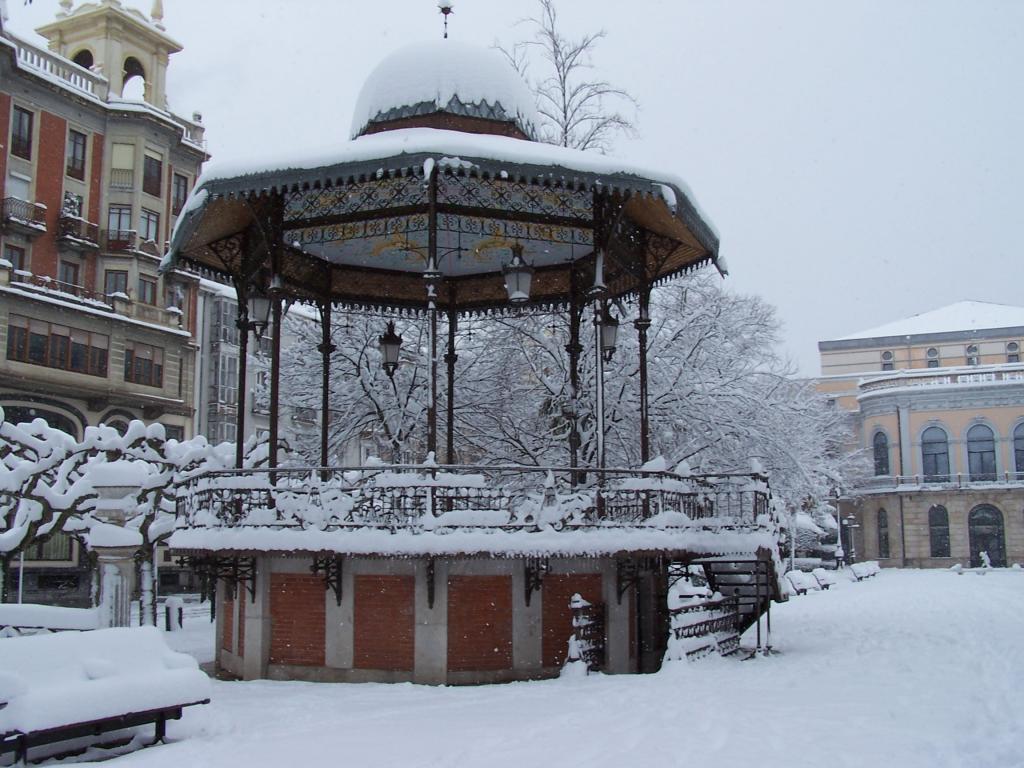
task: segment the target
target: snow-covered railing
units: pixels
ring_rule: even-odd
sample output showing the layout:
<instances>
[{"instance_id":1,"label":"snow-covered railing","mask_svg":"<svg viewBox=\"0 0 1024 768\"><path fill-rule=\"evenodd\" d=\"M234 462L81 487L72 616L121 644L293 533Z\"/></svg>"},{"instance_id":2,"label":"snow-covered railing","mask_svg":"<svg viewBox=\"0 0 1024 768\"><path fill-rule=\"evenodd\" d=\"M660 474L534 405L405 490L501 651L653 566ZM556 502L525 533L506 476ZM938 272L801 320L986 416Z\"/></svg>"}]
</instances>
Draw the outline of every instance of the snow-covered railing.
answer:
<instances>
[{"instance_id":1,"label":"snow-covered railing","mask_svg":"<svg viewBox=\"0 0 1024 768\"><path fill-rule=\"evenodd\" d=\"M51 80L57 80L63 85L84 94L102 99L106 97L108 83L107 79L56 54L32 44L5 29L6 34L16 46L18 66L32 70Z\"/></svg>"},{"instance_id":2,"label":"snow-covered railing","mask_svg":"<svg viewBox=\"0 0 1024 768\"><path fill-rule=\"evenodd\" d=\"M46 223L45 219L46 209L44 205L14 197L6 197L2 203L2 217L5 222L12 222L20 224L25 227L42 231L46 231Z\"/></svg>"},{"instance_id":3,"label":"snow-covered railing","mask_svg":"<svg viewBox=\"0 0 1024 768\"><path fill-rule=\"evenodd\" d=\"M1024 485L1024 472L1011 472L1007 471L1002 473L964 474L918 475L896 475L865 478L858 485L858 491L887 490L909 486L934 486L938 490L967 488L979 485L990 486L994 484L1013 485Z\"/></svg>"},{"instance_id":4,"label":"snow-covered railing","mask_svg":"<svg viewBox=\"0 0 1024 768\"><path fill-rule=\"evenodd\" d=\"M230 527L257 526L330 529L361 528L422 531L450 528L493 528L523 530L627 526L730 528L763 526L770 522L769 491L764 479L755 475L713 475L685 476L663 471L610 469L598 471L551 467L504 466L498 467L393 465L370 467L237 470L210 472L191 479L178 495L178 523L184 527Z\"/></svg>"}]
</instances>

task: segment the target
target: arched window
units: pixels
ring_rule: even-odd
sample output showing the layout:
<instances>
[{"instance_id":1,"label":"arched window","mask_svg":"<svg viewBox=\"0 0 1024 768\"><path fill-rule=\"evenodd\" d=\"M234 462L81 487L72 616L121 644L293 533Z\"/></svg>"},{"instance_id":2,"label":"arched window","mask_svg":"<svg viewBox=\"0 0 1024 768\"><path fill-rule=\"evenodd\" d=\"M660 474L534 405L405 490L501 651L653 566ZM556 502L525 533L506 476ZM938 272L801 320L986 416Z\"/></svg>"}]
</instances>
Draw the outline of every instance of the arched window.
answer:
<instances>
[{"instance_id":1,"label":"arched window","mask_svg":"<svg viewBox=\"0 0 1024 768\"><path fill-rule=\"evenodd\" d=\"M879 509L877 514L878 532L878 557L884 559L890 557L889 533L887 517L887 512L883 509Z\"/></svg>"},{"instance_id":2,"label":"arched window","mask_svg":"<svg viewBox=\"0 0 1024 768\"><path fill-rule=\"evenodd\" d=\"M1006 344L1007 360L1008 363L1020 363L1020 345L1016 342L1010 342Z\"/></svg>"},{"instance_id":3,"label":"arched window","mask_svg":"<svg viewBox=\"0 0 1024 768\"><path fill-rule=\"evenodd\" d=\"M970 512L968 517L971 560L971 567L980 567L985 563L981 553L986 553L990 564L995 567L1006 567L1005 540L1002 513L992 505L984 504L976 507Z\"/></svg>"},{"instance_id":4,"label":"arched window","mask_svg":"<svg viewBox=\"0 0 1024 768\"><path fill-rule=\"evenodd\" d=\"M43 419L49 427L62 431L77 439L79 431L74 422L65 415L42 408L23 406L10 406L4 405L5 420L13 424L32 422L38 418Z\"/></svg>"},{"instance_id":5,"label":"arched window","mask_svg":"<svg viewBox=\"0 0 1024 768\"><path fill-rule=\"evenodd\" d=\"M971 366L977 366L979 363L979 351L977 345L972 345L966 346L966 365Z\"/></svg>"},{"instance_id":6,"label":"arched window","mask_svg":"<svg viewBox=\"0 0 1024 768\"><path fill-rule=\"evenodd\" d=\"M87 49L83 49L76 53L73 58L74 63L86 69L91 69L94 63L94 58L92 52Z\"/></svg>"},{"instance_id":7,"label":"arched window","mask_svg":"<svg viewBox=\"0 0 1024 768\"><path fill-rule=\"evenodd\" d=\"M928 510L931 558L943 558L950 557L950 544L948 514L946 508L940 505L935 505Z\"/></svg>"},{"instance_id":8,"label":"arched window","mask_svg":"<svg viewBox=\"0 0 1024 768\"><path fill-rule=\"evenodd\" d=\"M967 435L969 476L971 481L992 481L996 479L996 459L994 434L990 428L983 424L977 424L969 429Z\"/></svg>"},{"instance_id":9,"label":"arched window","mask_svg":"<svg viewBox=\"0 0 1024 768\"><path fill-rule=\"evenodd\" d=\"M874 473L877 476L884 476L890 474L889 461L889 447L887 438L883 432L877 432L873 439Z\"/></svg>"},{"instance_id":10,"label":"arched window","mask_svg":"<svg viewBox=\"0 0 1024 768\"><path fill-rule=\"evenodd\" d=\"M1018 474L1018 479L1024 478L1024 421L1015 428L1013 435L1014 443L1015 467Z\"/></svg>"},{"instance_id":11,"label":"arched window","mask_svg":"<svg viewBox=\"0 0 1024 768\"><path fill-rule=\"evenodd\" d=\"M928 368L934 368L939 367L939 352L937 348L932 347L927 349L926 353L927 365Z\"/></svg>"},{"instance_id":12,"label":"arched window","mask_svg":"<svg viewBox=\"0 0 1024 768\"><path fill-rule=\"evenodd\" d=\"M894 355L892 351L886 351L882 353L882 371L890 371L894 369Z\"/></svg>"},{"instance_id":13,"label":"arched window","mask_svg":"<svg viewBox=\"0 0 1024 768\"><path fill-rule=\"evenodd\" d=\"M926 429L922 435L922 469L925 482L945 482L949 480L949 465L948 442L946 434L941 428L933 426Z\"/></svg>"},{"instance_id":14,"label":"arched window","mask_svg":"<svg viewBox=\"0 0 1024 768\"><path fill-rule=\"evenodd\" d=\"M141 63L134 57L129 57L125 59L123 71L123 82L126 83L134 77L138 76L145 79L145 72Z\"/></svg>"}]
</instances>

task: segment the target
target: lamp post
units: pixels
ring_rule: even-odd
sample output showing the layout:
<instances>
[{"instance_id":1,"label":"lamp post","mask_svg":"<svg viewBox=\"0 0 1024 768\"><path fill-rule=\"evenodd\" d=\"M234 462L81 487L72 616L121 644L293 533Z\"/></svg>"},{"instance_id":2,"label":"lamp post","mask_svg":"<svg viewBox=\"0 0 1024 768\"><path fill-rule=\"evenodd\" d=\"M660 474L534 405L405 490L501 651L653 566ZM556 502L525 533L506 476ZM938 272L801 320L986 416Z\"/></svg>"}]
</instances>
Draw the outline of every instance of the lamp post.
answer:
<instances>
[{"instance_id":1,"label":"lamp post","mask_svg":"<svg viewBox=\"0 0 1024 768\"><path fill-rule=\"evenodd\" d=\"M239 343L238 382L236 410L236 468L243 468L244 453L245 415L246 406L248 341L248 333L253 332L260 338L268 325L271 301L270 297L259 291L250 292L245 286L236 286L239 298L236 325L240 332Z\"/></svg>"},{"instance_id":2,"label":"lamp post","mask_svg":"<svg viewBox=\"0 0 1024 768\"><path fill-rule=\"evenodd\" d=\"M850 514L846 519L850 550L850 563L856 562L855 535L855 529L860 528L859 524L857 524L855 515Z\"/></svg>"}]
</instances>

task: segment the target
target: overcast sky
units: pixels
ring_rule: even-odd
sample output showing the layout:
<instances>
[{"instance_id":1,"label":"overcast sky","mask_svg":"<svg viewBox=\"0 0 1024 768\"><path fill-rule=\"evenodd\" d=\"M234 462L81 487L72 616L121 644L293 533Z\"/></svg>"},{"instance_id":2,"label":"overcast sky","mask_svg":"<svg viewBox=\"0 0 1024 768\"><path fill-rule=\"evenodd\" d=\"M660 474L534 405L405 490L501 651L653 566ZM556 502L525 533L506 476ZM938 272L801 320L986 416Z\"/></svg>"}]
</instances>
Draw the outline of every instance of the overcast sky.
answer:
<instances>
[{"instance_id":1,"label":"overcast sky","mask_svg":"<svg viewBox=\"0 0 1024 768\"><path fill-rule=\"evenodd\" d=\"M633 0L559 0L563 25L568 33L606 29L594 60L601 75L633 93L640 102L638 138L619 142L614 153L683 175L720 231L732 289L761 295L777 306L785 326L785 350L807 375L819 372L816 343L966 298L1024 306L1024 2L1020 0L784 0ZM172 108L183 114L202 111L211 153L222 160L270 156L291 144L347 140L354 100L365 77L382 57L400 45L441 35L441 24L434 0L165 0L165 25L186 49L172 58L169 79ZM451 37L486 44L515 41L528 33L515 22L536 10L534 0L460 0L451 23ZM23 33L53 18L58 0L10 1L11 27ZM148 0L126 3L149 12Z\"/></svg>"}]
</instances>

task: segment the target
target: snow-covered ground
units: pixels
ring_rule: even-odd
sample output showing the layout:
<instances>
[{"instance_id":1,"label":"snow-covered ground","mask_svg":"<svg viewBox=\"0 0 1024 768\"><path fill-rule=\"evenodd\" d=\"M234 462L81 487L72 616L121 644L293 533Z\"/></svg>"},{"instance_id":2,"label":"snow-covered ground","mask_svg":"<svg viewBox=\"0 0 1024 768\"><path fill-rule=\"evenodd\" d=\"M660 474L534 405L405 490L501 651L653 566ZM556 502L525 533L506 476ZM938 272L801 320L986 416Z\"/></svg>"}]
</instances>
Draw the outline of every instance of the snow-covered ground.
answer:
<instances>
[{"instance_id":1,"label":"snow-covered ground","mask_svg":"<svg viewBox=\"0 0 1024 768\"><path fill-rule=\"evenodd\" d=\"M981 575L939 571L886 571L865 583L842 582L828 591L799 597L773 609L773 641L779 654L749 661L713 658L694 663L674 663L655 676L607 676L468 688L436 688L408 685L359 685L265 682L215 683L213 705L191 709L168 730L173 743L115 759L123 767L203 765L290 768L323 764L325 760L364 766L609 766L656 765L885 767L1024 766L1024 570L1003 570ZM200 621L194 624L194 638L210 630Z\"/></svg>"}]
</instances>

